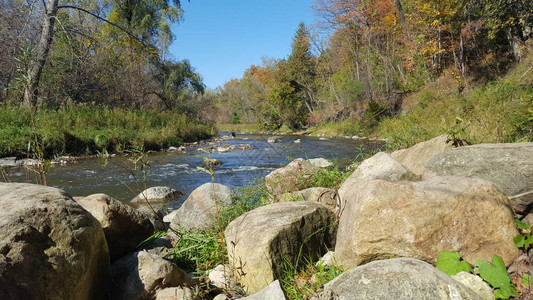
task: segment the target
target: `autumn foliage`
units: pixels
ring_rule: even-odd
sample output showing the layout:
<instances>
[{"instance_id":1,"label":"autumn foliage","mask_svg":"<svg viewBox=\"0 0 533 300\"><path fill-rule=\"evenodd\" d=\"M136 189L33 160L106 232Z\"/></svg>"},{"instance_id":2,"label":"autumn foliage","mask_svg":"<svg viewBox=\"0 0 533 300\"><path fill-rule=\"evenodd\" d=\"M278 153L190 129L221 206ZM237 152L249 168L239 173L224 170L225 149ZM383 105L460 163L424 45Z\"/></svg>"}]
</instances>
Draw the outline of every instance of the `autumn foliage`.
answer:
<instances>
[{"instance_id":1,"label":"autumn foliage","mask_svg":"<svg viewBox=\"0 0 533 300\"><path fill-rule=\"evenodd\" d=\"M228 113L242 115L241 122L258 123L269 129L278 128L284 124L293 129L302 128L324 121L336 122L348 119L359 120L366 124L377 124L367 118L379 119L398 112L406 95L420 90L423 86L444 76L452 76L456 93L460 93L473 82L485 82L494 79L513 62L523 58L528 40L533 36L533 2L526 0L473 0L315 0L313 8L321 21L310 28L301 24L296 31L293 42L292 51L286 59L265 61L261 66L251 66L240 79L236 79L219 90L219 94L225 103L231 103ZM230 93L239 94L239 98L233 98ZM217 121L224 122L225 114Z\"/></svg>"}]
</instances>

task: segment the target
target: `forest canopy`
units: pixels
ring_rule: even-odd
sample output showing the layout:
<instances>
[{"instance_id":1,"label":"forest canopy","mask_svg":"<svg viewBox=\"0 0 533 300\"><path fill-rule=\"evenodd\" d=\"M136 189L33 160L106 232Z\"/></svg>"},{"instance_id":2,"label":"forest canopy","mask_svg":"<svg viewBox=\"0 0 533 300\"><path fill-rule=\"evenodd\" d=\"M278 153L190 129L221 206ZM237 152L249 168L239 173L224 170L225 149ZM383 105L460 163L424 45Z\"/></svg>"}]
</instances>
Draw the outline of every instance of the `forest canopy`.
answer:
<instances>
[{"instance_id":1,"label":"forest canopy","mask_svg":"<svg viewBox=\"0 0 533 300\"><path fill-rule=\"evenodd\" d=\"M138 1L122 0L56 1L14 0L0 2L1 17L0 22L0 40L4 41L0 46L0 101L14 103L24 102L30 106L41 105L54 106L70 103L86 103L133 107L148 107L166 109L181 108L186 100L204 92L205 87L200 76L187 60L175 61L167 51L174 38L170 25L182 19L182 10L179 1L159 0Z\"/></svg>"},{"instance_id":2,"label":"forest canopy","mask_svg":"<svg viewBox=\"0 0 533 300\"><path fill-rule=\"evenodd\" d=\"M284 125L292 129L300 129L322 122L338 122L352 118L370 130L382 119L398 113L401 109L404 97L420 90L426 85L443 77L453 78L452 83L458 94L478 83L488 82L497 78L514 63L524 58L526 45L533 35L533 2L526 0L478 0L474 1L458 0L447 1L427 0L364 1L358 0L315 0L313 7L320 20L318 25L300 24L294 35L291 54L285 59L266 59L262 65L253 65L243 73L242 78L229 81L214 94L220 106L213 115L222 123L238 122L247 123L256 123L267 129L276 129Z\"/></svg>"}]
</instances>

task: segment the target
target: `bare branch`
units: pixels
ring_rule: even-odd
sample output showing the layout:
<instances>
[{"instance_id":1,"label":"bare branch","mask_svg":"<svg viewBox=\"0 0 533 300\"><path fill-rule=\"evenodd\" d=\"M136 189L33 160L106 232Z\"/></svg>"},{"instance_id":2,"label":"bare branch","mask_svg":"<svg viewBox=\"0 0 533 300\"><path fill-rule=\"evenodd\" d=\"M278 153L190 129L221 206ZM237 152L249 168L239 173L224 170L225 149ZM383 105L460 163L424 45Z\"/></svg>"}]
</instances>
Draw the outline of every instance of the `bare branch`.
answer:
<instances>
[{"instance_id":1,"label":"bare branch","mask_svg":"<svg viewBox=\"0 0 533 300\"><path fill-rule=\"evenodd\" d=\"M94 17L99 20L109 24L119 29L127 34L131 37L135 39L139 42L144 46L148 48L152 48L152 46L146 45L143 41L130 31L117 24L114 23L104 18L85 9L79 7L68 5L62 5L57 8L59 9L68 8L77 10L88 14Z\"/></svg>"}]
</instances>

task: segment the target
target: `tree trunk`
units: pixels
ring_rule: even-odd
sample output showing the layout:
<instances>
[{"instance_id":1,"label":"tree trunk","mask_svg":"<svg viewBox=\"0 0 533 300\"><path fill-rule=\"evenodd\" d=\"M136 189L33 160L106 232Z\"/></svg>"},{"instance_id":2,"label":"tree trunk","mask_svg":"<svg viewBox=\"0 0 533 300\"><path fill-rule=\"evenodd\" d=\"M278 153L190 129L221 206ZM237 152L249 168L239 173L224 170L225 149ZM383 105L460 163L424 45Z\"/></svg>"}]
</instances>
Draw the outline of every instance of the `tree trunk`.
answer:
<instances>
[{"instance_id":1,"label":"tree trunk","mask_svg":"<svg viewBox=\"0 0 533 300\"><path fill-rule=\"evenodd\" d=\"M403 10L400 0L395 0L395 4L398 11L398 12L404 33L407 33L407 29L408 29Z\"/></svg>"},{"instance_id":2,"label":"tree trunk","mask_svg":"<svg viewBox=\"0 0 533 300\"><path fill-rule=\"evenodd\" d=\"M41 36L38 44L36 48L36 59L32 62L30 74L30 81L24 93L24 103L28 106L32 107L36 105L38 94L38 89L43 69L46 62L53 38L54 28L58 7L58 0L49 0L45 7L45 16L43 20Z\"/></svg>"}]
</instances>

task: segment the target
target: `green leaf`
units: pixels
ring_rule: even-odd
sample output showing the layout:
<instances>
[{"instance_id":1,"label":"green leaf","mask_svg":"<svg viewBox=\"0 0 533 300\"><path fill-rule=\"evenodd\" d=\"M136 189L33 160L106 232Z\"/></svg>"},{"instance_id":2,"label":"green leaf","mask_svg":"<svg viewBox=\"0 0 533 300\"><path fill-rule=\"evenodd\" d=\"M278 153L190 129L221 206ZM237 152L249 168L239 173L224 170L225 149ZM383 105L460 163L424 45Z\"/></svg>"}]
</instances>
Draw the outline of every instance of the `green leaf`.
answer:
<instances>
[{"instance_id":1,"label":"green leaf","mask_svg":"<svg viewBox=\"0 0 533 300\"><path fill-rule=\"evenodd\" d=\"M519 234L512 239L517 247L520 248L528 249L531 244L533 244L533 235L530 234L526 235Z\"/></svg>"},{"instance_id":2,"label":"green leaf","mask_svg":"<svg viewBox=\"0 0 533 300\"><path fill-rule=\"evenodd\" d=\"M523 235L519 234L513 238L513 240L515 244L518 248L521 248L525 246L525 237Z\"/></svg>"},{"instance_id":3,"label":"green leaf","mask_svg":"<svg viewBox=\"0 0 533 300\"><path fill-rule=\"evenodd\" d=\"M518 219L515 218L514 221L516 225L519 229L524 229L526 230L531 228L531 226L525 223L524 223Z\"/></svg>"},{"instance_id":4,"label":"green leaf","mask_svg":"<svg viewBox=\"0 0 533 300\"><path fill-rule=\"evenodd\" d=\"M492 265L484 260L477 260L475 263L474 273L479 274L479 276L491 285L495 289L494 294L496 298L507 299L512 296L514 297L519 296L515 288L511 281L506 269L505 264L502 258L496 255L494 255L492 259Z\"/></svg>"},{"instance_id":5,"label":"green leaf","mask_svg":"<svg viewBox=\"0 0 533 300\"><path fill-rule=\"evenodd\" d=\"M462 271L466 272L470 272L471 268L470 264L465 261L460 261L460 255L458 252L442 251L439 256L436 266L439 270L451 276L456 274Z\"/></svg>"},{"instance_id":6,"label":"green leaf","mask_svg":"<svg viewBox=\"0 0 533 300\"><path fill-rule=\"evenodd\" d=\"M205 168L199 167L197 165L196 169L197 169L211 175L211 172Z\"/></svg>"},{"instance_id":7,"label":"green leaf","mask_svg":"<svg viewBox=\"0 0 533 300\"><path fill-rule=\"evenodd\" d=\"M528 273L522 275L521 284L525 286L529 286L531 283L531 277Z\"/></svg>"},{"instance_id":8,"label":"green leaf","mask_svg":"<svg viewBox=\"0 0 533 300\"><path fill-rule=\"evenodd\" d=\"M525 239L525 247L526 249L530 246L529 245L533 244L533 235L527 235Z\"/></svg>"}]
</instances>

